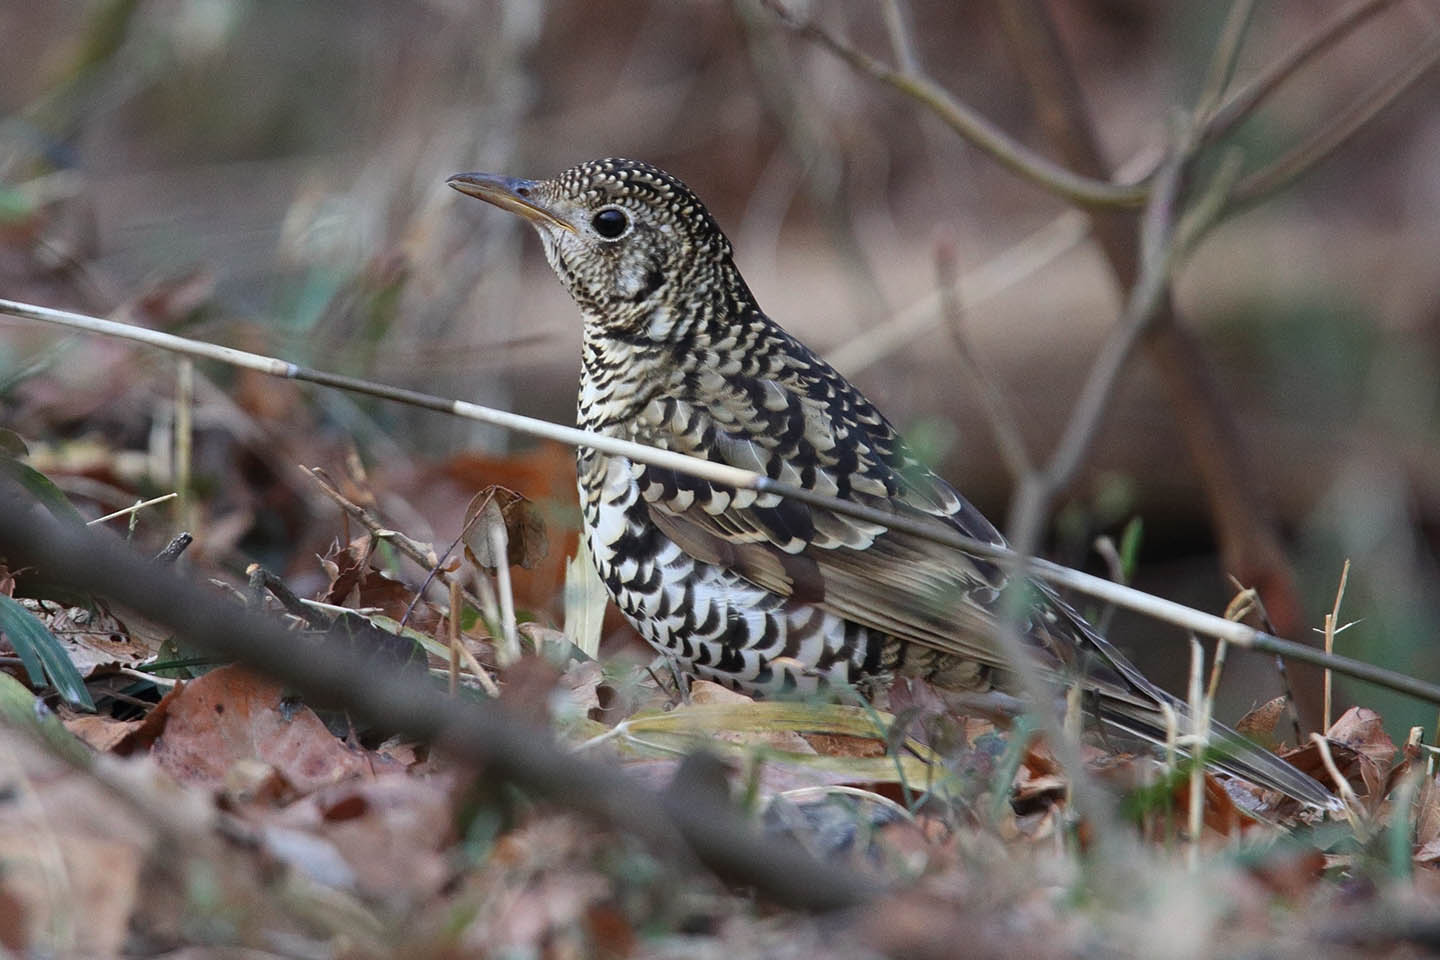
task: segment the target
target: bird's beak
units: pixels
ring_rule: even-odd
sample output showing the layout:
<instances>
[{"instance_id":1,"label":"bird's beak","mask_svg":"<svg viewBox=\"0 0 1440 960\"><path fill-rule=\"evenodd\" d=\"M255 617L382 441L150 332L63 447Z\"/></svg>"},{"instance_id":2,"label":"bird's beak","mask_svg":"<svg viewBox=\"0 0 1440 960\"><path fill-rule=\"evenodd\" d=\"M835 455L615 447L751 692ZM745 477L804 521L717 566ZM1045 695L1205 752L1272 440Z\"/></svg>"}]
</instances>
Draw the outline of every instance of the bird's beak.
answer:
<instances>
[{"instance_id":1,"label":"bird's beak","mask_svg":"<svg viewBox=\"0 0 1440 960\"><path fill-rule=\"evenodd\" d=\"M555 226L576 233L572 224L534 199L537 185L534 181L484 173L465 173L451 176L446 183L461 193L483 200L509 212L516 214L538 224Z\"/></svg>"}]
</instances>

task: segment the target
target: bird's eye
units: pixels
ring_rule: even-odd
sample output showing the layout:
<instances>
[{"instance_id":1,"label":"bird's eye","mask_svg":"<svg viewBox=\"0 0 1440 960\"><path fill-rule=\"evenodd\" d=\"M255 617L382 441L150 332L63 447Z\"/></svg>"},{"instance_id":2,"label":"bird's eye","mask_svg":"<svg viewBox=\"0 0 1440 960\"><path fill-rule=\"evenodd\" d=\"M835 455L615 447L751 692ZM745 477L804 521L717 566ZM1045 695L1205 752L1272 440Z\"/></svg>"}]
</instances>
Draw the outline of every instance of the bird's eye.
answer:
<instances>
[{"instance_id":1,"label":"bird's eye","mask_svg":"<svg viewBox=\"0 0 1440 960\"><path fill-rule=\"evenodd\" d=\"M615 239L622 235L629 226L629 218L624 211L616 208L606 208L596 213L592 219L592 227L602 238Z\"/></svg>"}]
</instances>

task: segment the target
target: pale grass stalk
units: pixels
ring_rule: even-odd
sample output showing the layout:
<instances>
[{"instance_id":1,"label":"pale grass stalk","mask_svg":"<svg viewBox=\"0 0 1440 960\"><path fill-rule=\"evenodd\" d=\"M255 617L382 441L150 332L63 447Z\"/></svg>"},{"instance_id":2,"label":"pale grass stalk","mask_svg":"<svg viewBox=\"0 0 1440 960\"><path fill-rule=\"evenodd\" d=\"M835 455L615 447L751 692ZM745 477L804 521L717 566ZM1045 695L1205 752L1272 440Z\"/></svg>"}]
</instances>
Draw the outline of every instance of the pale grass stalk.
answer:
<instances>
[{"instance_id":1,"label":"pale grass stalk","mask_svg":"<svg viewBox=\"0 0 1440 960\"><path fill-rule=\"evenodd\" d=\"M1074 204L1107 208L1133 208L1145 204L1148 194L1147 185L1117 183L1084 176L1054 162L1011 136L980 112L921 74L892 68L825 30L812 20L800 21L778 0L761 0L787 27L834 54L860 73L866 74L929 108L934 114L977 148L1020 177Z\"/></svg>"},{"instance_id":2,"label":"pale grass stalk","mask_svg":"<svg viewBox=\"0 0 1440 960\"><path fill-rule=\"evenodd\" d=\"M193 442L193 420L195 385L195 370L193 358L183 355L179 358L176 382L174 452L175 489L179 496L176 508L178 524L182 530L194 530L195 524L192 492Z\"/></svg>"},{"instance_id":3,"label":"pale grass stalk","mask_svg":"<svg viewBox=\"0 0 1440 960\"><path fill-rule=\"evenodd\" d=\"M365 617L384 613L384 607L362 607L354 608L301 597L300 602L308 607L337 615L356 614Z\"/></svg>"},{"instance_id":4,"label":"pale grass stalk","mask_svg":"<svg viewBox=\"0 0 1440 960\"><path fill-rule=\"evenodd\" d=\"M121 667L117 669L118 674L147 682L164 689L169 689L174 687L180 682L176 679L163 677L128 667Z\"/></svg>"},{"instance_id":5,"label":"pale grass stalk","mask_svg":"<svg viewBox=\"0 0 1440 960\"><path fill-rule=\"evenodd\" d=\"M1324 650L1327 655L1333 656L1340 608L1348 580L1350 561L1347 557L1342 567L1342 571L1332 609L1324 618ZM1328 732L1332 723L1333 687L1333 672L1327 666L1323 675L1323 730Z\"/></svg>"},{"instance_id":6,"label":"pale grass stalk","mask_svg":"<svg viewBox=\"0 0 1440 960\"><path fill-rule=\"evenodd\" d=\"M176 352L215 359L247 369L361 393L494 425L505 429L677 471L728 486L773 493L979 556L999 560L1013 570L1020 557L1012 550L966 537L944 525L901 517L882 510L772 480L762 474L505 411L306 368L288 362L113 321L0 298L0 312L148 344ZM1345 657L1329 656L1313 648L1106 579L1029 556L1025 564L1025 575L1080 592L1198 634L1224 639L1229 643L1323 666L1440 705L1440 685ZM425 568L433 564L410 538L383 528L368 512L347 500L315 470L309 471L324 493L378 536L390 537L400 551ZM1083 444L1070 441L1068 455L1051 467L1051 476L1067 474ZM466 598L480 608L480 598L468 593ZM1088 407L1104 401L1090 396Z\"/></svg>"},{"instance_id":7,"label":"pale grass stalk","mask_svg":"<svg viewBox=\"0 0 1440 960\"><path fill-rule=\"evenodd\" d=\"M1213 706L1217 693L1228 649L1228 643L1222 639L1217 642L1216 650L1212 666L1209 684L1206 693L1207 709L1213 712Z\"/></svg>"},{"instance_id":8,"label":"pale grass stalk","mask_svg":"<svg viewBox=\"0 0 1440 960\"><path fill-rule=\"evenodd\" d=\"M450 654L448 668L449 694L453 697L458 694L459 652L463 645L460 632L460 613L463 608L458 583L452 581L449 588L449 616L447 617Z\"/></svg>"},{"instance_id":9,"label":"pale grass stalk","mask_svg":"<svg viewBox=\"0 0 1440 960\"><path fill-rule=\"evenodd\" d=\"M465 662L466 666L479 683L485 694L493 699L498 699L500 692L496 683L489 673L462 641L457 645L456 649L459 655ZM452 589L458 589L458 585L452 580ZM452 607L452 611L456 608Z\"/></svg>"},{"instance_id":10,"label":"pale grass stalk","mask_svg":"<svg viewBox=\"0 0 1440 960\"><path fill-rule=\"evenodd\" d=\"M499 657L502 667L519 660L520 652L516 628L513 594L508 559L508 545L507 532L503 522L489 524L488 531L490 545L495 562L497 591L499 600L503 643L503 651Z\"/></svg>"},{"instance_id":11,"label":"pale grass stalk","mask_svg":"<svg viewBox=\"0 0 1440 960\"><path fill-rule=\"evenodd\" d=\"M1317 747L1323 764L1333 783L1344 805L1344 812L1354 831L1362 837L1369 834L1360 815L1362 808L1361 801L1349 783L1339 770L1331 753L1328 740L1321 733L1311 733L1310 739Z\"/></svg>"},{"instance_id":12,"label":"pale grass stalk","mask_svg":"<svg viewBox=\"0 0 1440 960\"><path fill-rule=\"evenodd\" d=\"M1206 746L1209 713L1203 692L1204 656L1203 647L1195 636L1190 637L1190 665L1188 695L1191 718L1191 755L1197 762L1192 762L1189 785L1188 834L1187 864L1192 873L1199 871L1202 834L1205 774L1203 765L1198 762Z\"/></svg>"},{"instance_id":13,"label":"pale grass stalk","mask_svg":"<svg viewBox=\"0 0 1440 960\"><path fill-rule=\"evenodd\" d=\"M118 518L131 515L141 510L177 498L177 492L173 492L148 500L138 501L133 505L92 520L87 522L87 526L94 526Z\"/></svg>"},{"instance_id":14,"label":"pale grass stalk","mask_svg":"<svg viewBox=\"0 0 1440 960\"><path fill-rule=\"evenodd\" d=\"M959 309L967 313L1030 277L1082 243L1090 233L1089 217L1078 211L1071 210L1061 214L973 270L966 271L953 290ZM848 376L855 375L944 323L940 294L932 292L845 342L825 352L825 359Z\"/></svg>"}]
</instances>

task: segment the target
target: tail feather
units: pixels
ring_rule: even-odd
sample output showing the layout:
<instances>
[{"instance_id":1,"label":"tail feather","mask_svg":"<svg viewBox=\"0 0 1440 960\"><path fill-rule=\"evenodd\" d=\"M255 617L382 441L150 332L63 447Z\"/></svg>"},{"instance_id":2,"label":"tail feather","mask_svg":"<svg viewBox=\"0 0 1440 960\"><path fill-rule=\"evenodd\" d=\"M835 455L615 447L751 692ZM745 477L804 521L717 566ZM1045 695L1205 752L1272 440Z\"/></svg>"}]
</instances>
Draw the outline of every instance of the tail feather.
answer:
<instances>
[{"instance_id":1,"label":"tail feather","mask_svg":"<svg viewBox=\"0 0 1440 960\"><path fill-rule=\"evenodd\" d=\"M1267 750L1256 745L1228 726L1212 720L1209 732L1209 744L1205 754L1206 764L1265 788L1278 791L1313 808L1321 810L1339 810L1342 805L1339 799L1314 778ZM1161 746L1166 744L1168 731L1164 713L1158 709L1126 701L1107 698L1102 695L1099 710L1101 720L1116 729ZM1162 694L1174 711L1182 727L1191 712L1184 703Z\"/></svg>"}]
</instances>

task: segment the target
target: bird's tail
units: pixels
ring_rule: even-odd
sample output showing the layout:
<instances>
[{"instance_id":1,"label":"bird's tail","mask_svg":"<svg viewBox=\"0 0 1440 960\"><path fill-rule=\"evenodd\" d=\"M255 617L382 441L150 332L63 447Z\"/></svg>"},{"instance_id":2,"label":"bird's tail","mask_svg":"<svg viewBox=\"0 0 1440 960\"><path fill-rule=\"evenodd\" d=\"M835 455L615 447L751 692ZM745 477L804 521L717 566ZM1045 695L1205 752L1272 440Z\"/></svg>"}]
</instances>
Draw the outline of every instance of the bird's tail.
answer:
<instances>
[{"instance_id":1,"label":"bird's tail","mask_svg":"<svg viewBox=\"0 0 1440 960\"><path fill-rule=\"evenodd\" d=\"M1256 745L1228 726L1212 720L1205 755L1206 764L1262 787L1278 791L1308 806L1322 810L1338 810L1342 803L1317 780L1274 754ZM1162 746L1166 744L1169 726L1163 709L1128 701L1108 698L1102 694L1098 712L1102 721L1118 730ZM1152 688L1174 712L1176 721L1184 733L1191 713L1186 704Z\"/></svg>"}]
</instances>

